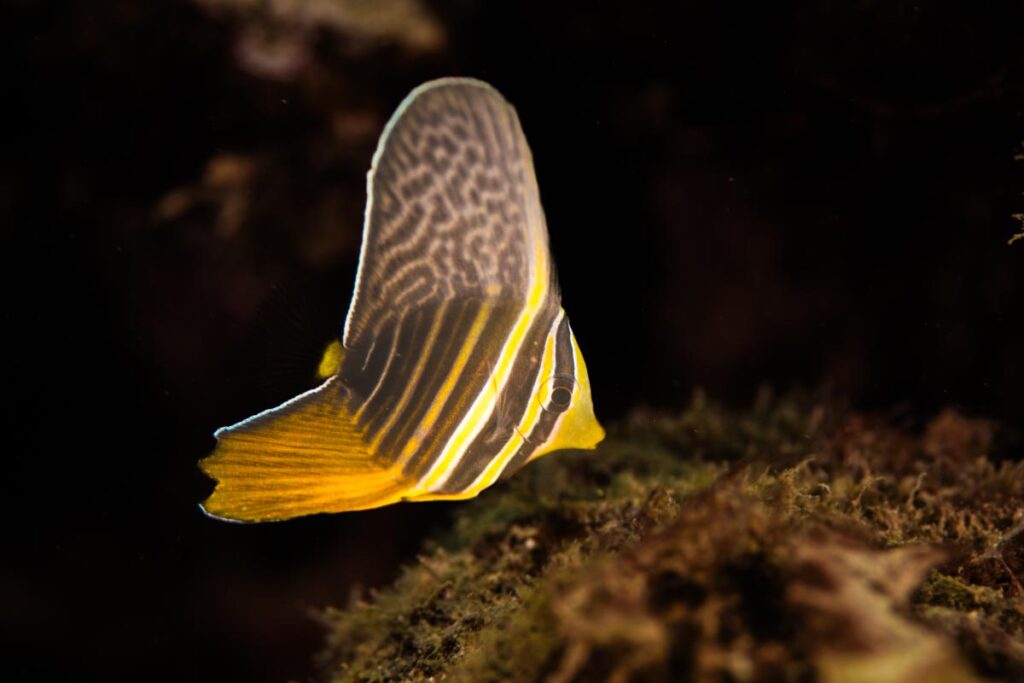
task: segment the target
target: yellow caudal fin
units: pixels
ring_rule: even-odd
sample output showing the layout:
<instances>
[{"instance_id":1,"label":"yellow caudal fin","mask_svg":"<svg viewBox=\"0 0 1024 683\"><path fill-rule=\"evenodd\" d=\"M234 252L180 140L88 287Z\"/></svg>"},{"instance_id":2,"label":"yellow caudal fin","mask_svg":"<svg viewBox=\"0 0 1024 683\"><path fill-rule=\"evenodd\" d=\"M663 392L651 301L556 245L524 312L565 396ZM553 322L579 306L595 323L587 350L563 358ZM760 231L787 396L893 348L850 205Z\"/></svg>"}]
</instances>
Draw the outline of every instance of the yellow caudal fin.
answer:
<instances>
[{"instance_id":1,"label":"yellow caudal fin","mask_svg":"<svg viewBox=\"0 0 1024 683\"><path fill-rule=\"evenodd\" d=\"M330 379L322 385L279 406L216 432L217 446L212 454L199 463L203 471L218 482L214 492L201 506L206 513L217 518L248 522L278 520L322 512L337 512L377 507L399 501L411 486L397 467L379 464L369 451L346 406L346 390L337 379Z\"/></svg>"}]
</instances>

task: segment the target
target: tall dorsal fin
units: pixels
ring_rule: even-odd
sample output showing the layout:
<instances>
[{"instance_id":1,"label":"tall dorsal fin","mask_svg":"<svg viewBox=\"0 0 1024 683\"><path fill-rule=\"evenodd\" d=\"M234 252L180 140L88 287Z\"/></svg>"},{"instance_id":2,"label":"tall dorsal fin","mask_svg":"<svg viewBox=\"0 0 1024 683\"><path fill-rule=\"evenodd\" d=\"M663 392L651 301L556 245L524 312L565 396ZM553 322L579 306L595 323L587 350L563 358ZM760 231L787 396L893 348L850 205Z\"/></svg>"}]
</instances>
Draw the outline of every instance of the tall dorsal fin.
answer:
<instances>
[{"instance_id":1,"label":"tall dorsal fin","mask_svg":"<svg viewBox=\"0 0 1024 683\"><path fill-rule=\"evenodd\" d=\"M368 347L379 331L413 308L437 306L453 299L505 299L524 302L542 280L546 296L558 298L532 158L514 109L498 92L485 83L470 79L447 78L427 83L414 90L394 114L380 140L368 178L368 200L356 287L345 324L344 344L348 349Z\"/></svg>"}]
</instances>

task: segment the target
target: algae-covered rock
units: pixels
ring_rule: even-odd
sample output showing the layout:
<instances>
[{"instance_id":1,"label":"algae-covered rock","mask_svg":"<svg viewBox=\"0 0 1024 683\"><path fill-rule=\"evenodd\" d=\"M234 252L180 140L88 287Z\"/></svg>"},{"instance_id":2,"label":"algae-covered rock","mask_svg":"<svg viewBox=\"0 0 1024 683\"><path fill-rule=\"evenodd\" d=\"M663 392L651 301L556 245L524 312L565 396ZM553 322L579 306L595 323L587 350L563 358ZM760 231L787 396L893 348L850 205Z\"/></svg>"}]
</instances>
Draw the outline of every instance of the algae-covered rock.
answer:
<instances>
[{"instance_id":1,"label":"algae-covered rock","mask_svg":"<svg viewBox=\"0 0 1024 683\"><path fill-rule=\"evenodd\" d=\"M325 681L814 681L855 682L1024 680L1024 462L991 457L994 424L945 412L918 435L819 401L776 401L765 393L750 412L736 414L713 408L698 394L689 410L674 417L637 411L594 453L565 453L542 460L462 508L448 536L433 540L393 586L365 601L325 612L329 643L320 657Z\"/></svg>"}]
</instances>

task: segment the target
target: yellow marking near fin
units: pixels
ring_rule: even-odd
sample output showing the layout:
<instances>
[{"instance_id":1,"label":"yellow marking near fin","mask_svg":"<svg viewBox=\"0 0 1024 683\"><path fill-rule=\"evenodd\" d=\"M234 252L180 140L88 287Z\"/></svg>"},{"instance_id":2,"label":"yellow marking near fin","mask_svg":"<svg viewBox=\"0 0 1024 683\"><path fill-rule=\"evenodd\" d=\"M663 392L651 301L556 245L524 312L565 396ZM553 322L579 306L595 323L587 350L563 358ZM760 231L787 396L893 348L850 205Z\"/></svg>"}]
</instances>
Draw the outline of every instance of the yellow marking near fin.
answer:
<instances>
[{"instance_id":1,"label":"yellow marking near fin","mask_svg":"<svg viewBox=\"0 0 1024 683\"><path fill-rule=\"evenodd\" d=\"M342 362L344 358L344 348L339 340L333 340L325 349L319 364L316 375L320 379L326 379L337 374Z\"/></svg>"},{"instance_id":2,"label":"yellow marking near fin","mask_svg":"<svg viewBox=\"0 0 1024 683\"><path fill-rule=\"evenodd\" d=\"M376 462L345 405L346 391L338 380L332 379L284 404L217 432L218 445L212 455L200 463L202 470L218 481L216 489L202 506L206 514L225 519L248 522L276 520L323 512L337 512L372 508L400 501L412 484L395 465L385 466Z\"/></svg>"},{"instance_id":3,"label":"yellow marking near fin","mask_svg":"<svg viewBox=\"0 0 1024 683\"><path fill-rule=\"evenodd\" d=\"M527 462L531 462L542 456L557 450L572 448L577 449L593 449L605 438L605 432L594 415L589 376L582 354L573 334L571 341L575 362L577 382L573 403L566 413L561 415L556 425L544 443L537 446L536 450L531 454Z\"/></svg>"}]
</instances>

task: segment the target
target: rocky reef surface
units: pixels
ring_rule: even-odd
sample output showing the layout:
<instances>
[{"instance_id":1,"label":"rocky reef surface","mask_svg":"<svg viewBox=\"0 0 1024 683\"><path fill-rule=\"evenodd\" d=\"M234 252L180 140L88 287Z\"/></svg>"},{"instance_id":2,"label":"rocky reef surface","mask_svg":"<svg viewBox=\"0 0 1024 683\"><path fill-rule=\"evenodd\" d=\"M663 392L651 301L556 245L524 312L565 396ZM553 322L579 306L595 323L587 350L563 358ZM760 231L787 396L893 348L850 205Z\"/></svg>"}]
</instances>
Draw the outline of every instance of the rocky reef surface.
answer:
<instances>
[{"instance_id":1,"label":"rocky reef surface","mask_svg":"<svg viewBox=\"0 0 1024 683\"><path fill-rule=\"evenodd\" d=\"M372 682L397 681L740 681L919 682L1024 680L1024 463L1013 449L1000 447L995 424L946 411L923 425L851 412L830 399L777 399L764 391L749 412L719 410L698 393L687 410L675 416L637 410L594 452L548 456L461 508L450 531L427 542L420 556L392 586L322 614L329 636L319 660L324 680Z\"/></svg>"}]
</instances>

